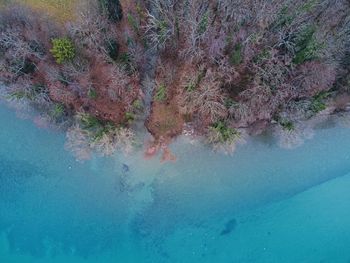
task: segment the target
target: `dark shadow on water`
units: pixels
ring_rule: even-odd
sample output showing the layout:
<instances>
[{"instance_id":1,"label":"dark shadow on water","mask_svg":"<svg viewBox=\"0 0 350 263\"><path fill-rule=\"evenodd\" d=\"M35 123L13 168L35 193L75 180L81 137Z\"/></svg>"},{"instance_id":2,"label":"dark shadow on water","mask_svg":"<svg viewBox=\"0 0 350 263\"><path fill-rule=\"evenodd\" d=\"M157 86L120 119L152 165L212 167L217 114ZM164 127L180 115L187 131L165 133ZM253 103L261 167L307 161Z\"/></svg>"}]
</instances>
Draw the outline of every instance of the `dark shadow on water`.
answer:
<instances>
[{"instance_id":1,"label":"dark shadow on water","mask_svg":"<svg viewBox=\"0 0 350 263\"><path fill-rule=\"evenodd\" d=\"M275 139L273 135L272 130L267 130L265 131L259 135L253 137L253 139L260 143L261 143L267 146L273 146L275 143Z\"/></svg>"},{"instance_id":2,"label":"dark shadow on water","mask_svg":"<svg viewBox=\"0 0 350 263\"><path fill-rule=\"evenodd\" d=\"M45 173L38 167L34 165L24 161L20 160L10 160L3 156L0 156L0 196L1 200L11 201L15 201L17 195L23 193L26 189L26 183L30 181L31 178L36 177L47 177L46 171Z\"/></svg>"},{"instance_id":3,"label":"dark shadow on water","mask_svg":"<svg viewBox=\"0 0 350 263\"><path fill-rule=\"evenodd\" d=\"M333 117L330 117L326 120L321 122L321 123L315 125L314 129L317 130L323 130L335 128L337 125L337 121L335 116L331 116Z\"/></svg>"}]
</instances>

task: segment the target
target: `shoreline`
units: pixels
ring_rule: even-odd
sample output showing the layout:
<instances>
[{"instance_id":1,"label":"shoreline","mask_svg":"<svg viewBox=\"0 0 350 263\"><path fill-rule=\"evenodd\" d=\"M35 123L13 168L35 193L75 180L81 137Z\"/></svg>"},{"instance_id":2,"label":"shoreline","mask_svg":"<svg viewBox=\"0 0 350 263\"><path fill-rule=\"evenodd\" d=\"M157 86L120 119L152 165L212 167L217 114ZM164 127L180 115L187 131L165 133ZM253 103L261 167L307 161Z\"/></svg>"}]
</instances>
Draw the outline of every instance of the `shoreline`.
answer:
<instances>
[{"instance_id":1,"label":"shoreline","mask_svg":"<svg viewBox=\"0 0 350 263\"><path fill-rule=\"evenodd\" d=\"M314 133L318 130L328 129L338 127L350 126L350 115L349 111L339 112L332 112L330 115L326 110L324 114L321 113L315 118L308 120L299 120L300 130L289 131L281 129L277 123L271 123L269 127L262 134L254 135L248 135L248 128L241 129L241 134L245 135L228 148L222 145L214 147L207 141L206 137L200 134L196 134L195 130L189 126L185 125L181 135L177 136L169 141L163 143L156 141L148 131L143 128L139 130L135 130L137 144L127 151L122 148L117 148L115 152L123 153L127 156L135 150L143 152L145 160L157 158L162 162L176 162L177 156L172 153L172 145L184 140L193 145L199 145L210 148L219 154L229 155L236 154L234 149L238 146L243 148L246 141L256 140L268 144L278 145L278 147L292 150L301 146L306 140L313 140ZM21 119L27 119L40 129L46 129L53 132L57 131L65 135L67 141L67 133L69 127L61 127L47 119L43 119L41 114L46 112L41 112L31 106L28 101L24 101L24 104L21 104L17 101L12 101L7 99L2 96L1 103L10 110L16 113L17 117ZM77 160L82 161L89 160L92 153L104 156L104 154L95 149L90 149L92 150L88 156L83 154L82 156L76 155ZM72 148L67 150L74 154L75 150Z\"/></svg>"},{"instance_id":2,"label":"shoreline","mask_svg":"<svg viewBox=\"0 0 350 263\"><path fill-rule=\"evenodd\" d=\"M272 130L280 137L284 147L294 148L312 133L312 127L308 127L302 120L314 119L309 122L316 122L323 115L349 110L350 100L349 90L350 80L347 49L349 38L346 28L349 17L346 12L350 7L342 0L337 5L324 7L315 3L305 8L303 1L296 0L287 7L279 4L261 6L262 11L268 8L275 16L262 17L254 13L259 9L248 8L243 17L236 19L230 15L230 6L212 1L205 5L198 0L189 5L186 1L174 5L156 0L138 3L122 0L111 3L107 1L75 1L78 11L63 5L61 10L72 15L59 18L50 8L51 2L47 2L47 14L37 12L38 3L18 3L1 8L0 63L0 80L6 84L7 95L13 100L27 100L44 115L44 120L36 119L38 125L46 125L45 120L67 127L70 147L81 150L82 158L94 149L105 155L111 155L119 148L131 149L140 130L146 130L153 136L147 142L146 156L150 157L160 151L164 152L164 159L175 160L168 147L181 134L191 134L202 138L215 149L231 153L240 140ZM324 23L335 10L340 11L332 25ZM332 34L336 28L339 35Z\"/></svg>"}]
</instances>

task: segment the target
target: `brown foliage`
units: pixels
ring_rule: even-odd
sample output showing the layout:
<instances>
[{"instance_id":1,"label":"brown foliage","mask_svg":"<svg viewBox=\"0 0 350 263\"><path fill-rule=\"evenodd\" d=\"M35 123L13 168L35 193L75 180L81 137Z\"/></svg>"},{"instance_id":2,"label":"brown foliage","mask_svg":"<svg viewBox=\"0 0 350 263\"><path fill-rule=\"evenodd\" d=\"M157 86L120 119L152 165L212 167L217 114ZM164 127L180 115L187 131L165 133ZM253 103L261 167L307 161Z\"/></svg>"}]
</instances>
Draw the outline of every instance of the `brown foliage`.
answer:
<instances>
[{"instance_id":1,"label":"brown foliage","mask_svg":"<svg viewBox=\"0 0 350 263\"><path fill-rule=\"evenodd\" d=\"M296 75L293 80L293 84L296 86L299 91L301 96L313 96L322 91L326 91L331 89L336 77L336 73L334 69L331 65L327 65L316 61L311 61L304 64L297 70Z\"/></svg>"},{"instance_id":2,"label":"brown foliage","mask_svg":"<svg viewBox=\"0 0 350 263\"><path fill-rule=\"evenodd\" d=\"M189 114L198 113L202 119L207 119L209 118L212 123L224 118L227 116L227 110L225 106L225 96L223 92L220 87L220 81L214 73L208 70L205 76L201 81L198 88L196 88L192 91L184 91L183 95L181 96L182 100L180 104L181 111L185 114Z\"/></svg>"}]
</instances>

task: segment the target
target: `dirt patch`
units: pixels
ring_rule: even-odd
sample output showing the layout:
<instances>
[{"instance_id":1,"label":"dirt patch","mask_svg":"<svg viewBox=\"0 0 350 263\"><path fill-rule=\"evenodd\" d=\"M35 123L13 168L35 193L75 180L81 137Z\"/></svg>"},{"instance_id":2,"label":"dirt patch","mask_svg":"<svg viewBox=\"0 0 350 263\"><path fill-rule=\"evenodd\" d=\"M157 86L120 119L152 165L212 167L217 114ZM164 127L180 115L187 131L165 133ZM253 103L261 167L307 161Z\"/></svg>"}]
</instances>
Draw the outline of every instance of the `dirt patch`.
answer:
<instances>
[{"instance_id":1,"label":"dirt patch","mask_svg":"<svg viewBox=\"0 0 350 263\"><path fill-rule=\"evenodd\" d=\"M176 136L182 133L183 125L183 119L178 110L177 106L171 101L169 103L165 103L153 102L152 107L151 113L147 121L146 125L151 134L157 139L163 138L167 141Z\"/></svg>"},{"instance_id":2,"label":"dirt patch","mask_svg":"<svg viewBox=\"0 0 350 263\"><path fill-rule=\"evenodd\" d=\"M170 143L171 139L182 133L184 123L184 119L179 110L177 99L178 89L181 76L180 64L175 62L178 61L171 57L165 57L160 61L159 59L156 74L156 86L154 90L153 99L150 115L146 123L146 127L154 137L156 141L163 140Z\"/></svg>"}]
</instances>

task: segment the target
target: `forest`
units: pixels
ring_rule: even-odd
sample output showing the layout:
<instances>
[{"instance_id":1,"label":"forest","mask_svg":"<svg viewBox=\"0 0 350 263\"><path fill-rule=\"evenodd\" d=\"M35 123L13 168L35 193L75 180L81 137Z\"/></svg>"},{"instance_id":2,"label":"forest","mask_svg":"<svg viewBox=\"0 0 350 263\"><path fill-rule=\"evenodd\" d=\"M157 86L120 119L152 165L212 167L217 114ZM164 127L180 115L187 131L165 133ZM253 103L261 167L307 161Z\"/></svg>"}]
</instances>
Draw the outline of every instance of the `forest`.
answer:
<instances>
[{"instance_id":1,"label":"forest","mask_svg":"<svg viewBox=\"0 0 350 263\"><path fill-rule=\"evenodd\" d=\"M233 150L237 142L249 135L259 135L272 128L287 137L304 132L304 122L333 114L339 114L350 110L350 0L177 0L97 0L81 1L1 0L0 5L0 82L4 84L0 94L7 99L25 103L41 112L42 118L67 132L67 146L80 159L88 158L93 149L105 155L113 154L118 148L128 152L136 143L137 124L142 123L154 138L147 153L151 155L167 146L173 139L182 134L203 136L208 144L228 152Z\"/></svg>"}]
</instances>

